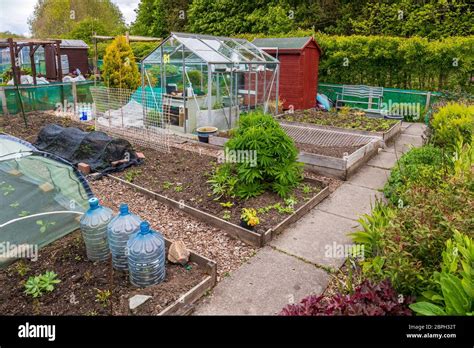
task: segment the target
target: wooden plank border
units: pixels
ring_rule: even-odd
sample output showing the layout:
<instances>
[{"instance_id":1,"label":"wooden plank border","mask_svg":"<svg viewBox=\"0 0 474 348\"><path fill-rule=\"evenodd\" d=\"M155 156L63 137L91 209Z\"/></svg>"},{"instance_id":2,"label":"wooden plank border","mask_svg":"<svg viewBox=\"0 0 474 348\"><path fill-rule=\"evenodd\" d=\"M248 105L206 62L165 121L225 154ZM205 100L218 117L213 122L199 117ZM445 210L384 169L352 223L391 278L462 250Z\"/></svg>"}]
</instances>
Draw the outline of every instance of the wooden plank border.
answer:
<instances>
[{"instance_id":1,"label":"wooden plank border","mask_svg":"<svg viewBox=\"0 0 474 348\"><path fill-rule=\"evenodd\" d=\"M119 178L112 175L107 176L125 185L129 186L146 195L157 200L158 201L167 205L181 210L197 218L218 228L225 230L228 234L249 244L258 247L262 246L263 239L261 234L248 230L212 215L208 213L187 205L182 202L177 201L142 187Z\"/></svg>"},{"instance_id":2,"label":"wooden plank border","mask_svg":"<svg viewBox=\"0 0 474 348\"><path fill-rule=\"evenodd\" d=\"M320 181L315 179L305 178L303 182L309 182L316 183L324 188L314 196L307 202L275 227L268 230L262 234L251 231L217 217L201 210L188 206L183 203L159 194L152 191L109 174L108 177L114 180L132 188L164 204L181 210L204 222L221 229L231 236L255 247L262 247L272 239L274 235L280 232L292 223L301 217L316 205L329 195L329 188Z\"/></svg>"},{"instance_id":3,"label":"wooden plank border","mask_svg":"<svg viewBox=\"0 0 474 348\"><path fill-rule=\"evenodd\" d=\"M207 275L202 281L184 294L178 299L158 314L159 316L182 315L189 315L194 307L195 302L203 296L217 284L217 263L190 250L190 261L199 265ZM171 241L165 238L166 247L170 247Z\"/></svg>"},{"instance_id":4,"label":"wooden plank border","mask_svg":"<svg viewBox=\"0 0 474 348\"><path fill-rule=\"evenodd\" d=\"M295 222L307 213L324 199L330 194L329 187L330 186L326 186L315 196L307 202L291 215L281 222L275 227L271 231L273 238L280 233L290 225Z\"/></svg>"}]
</instances>

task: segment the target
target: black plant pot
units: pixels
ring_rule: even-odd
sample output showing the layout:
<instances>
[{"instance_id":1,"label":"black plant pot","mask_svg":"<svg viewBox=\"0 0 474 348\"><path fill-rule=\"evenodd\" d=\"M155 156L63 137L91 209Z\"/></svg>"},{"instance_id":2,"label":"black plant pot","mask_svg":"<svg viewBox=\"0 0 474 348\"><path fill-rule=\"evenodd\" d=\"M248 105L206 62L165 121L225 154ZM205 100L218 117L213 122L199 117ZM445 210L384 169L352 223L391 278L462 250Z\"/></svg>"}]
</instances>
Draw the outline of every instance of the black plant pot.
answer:
<instances>
[{"instance_id":1,"label":"black plant pot","mask_svg":"<svg viewBox=\"0 0 474 348\"><path fill-rule=\"evenodd\" d=\"M199 141L203 143L208 143L209 141L209 137L207 136L198 136Z\"/></svg>"},{"instance_id":2,"label":"black plant pot","mask_svg":"<svg viewBox=\"0 0 474 348\"><path fill-rule=\"evenodd\" d=\"M240 224L240 226L244 228L252 231L254 230L254 226L252 226L248 225L247 221L245 221L241 219Z\"/></svg>"}]
</instances>

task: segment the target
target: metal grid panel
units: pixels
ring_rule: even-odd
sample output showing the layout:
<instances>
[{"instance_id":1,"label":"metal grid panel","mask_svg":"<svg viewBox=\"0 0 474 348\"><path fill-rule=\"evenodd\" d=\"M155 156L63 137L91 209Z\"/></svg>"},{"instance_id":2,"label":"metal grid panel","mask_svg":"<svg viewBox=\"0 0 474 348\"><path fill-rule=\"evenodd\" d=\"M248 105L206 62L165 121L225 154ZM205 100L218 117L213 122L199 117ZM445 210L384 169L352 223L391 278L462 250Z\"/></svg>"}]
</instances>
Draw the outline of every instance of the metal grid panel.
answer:
<instances>
[{"instance_id":1,"label":"metal grid panel","mask_svg":"<svg viewBox=\"0 0 474 348\"><path fill-rule=\"evenodd\" d=\"M281 123L282 127L289 136L299 143L309 144L326 147L334 146L338 147L347 146L359 146L364 145L377 138L375 137L360 135L347 132L338 131L312 127Z\"/></svg>"},{"instance_id":2,"label":"metal grid panel","mask_svg":"<svg viewBox=\"0 0 474 348\"><path fill-rule=\"evenodd\" d=\"M110 135L121 137L137 145L148 147L162 151L169 152L169 141L170 133L169 129L170 109L167 98L163 98L162 94L154 89L148 87L144 89L140 88L135 91L124 89L100 87L92 87L91 92L94 102L94 116L96 129L106 132Z\"/></svg>"}]
</instances>

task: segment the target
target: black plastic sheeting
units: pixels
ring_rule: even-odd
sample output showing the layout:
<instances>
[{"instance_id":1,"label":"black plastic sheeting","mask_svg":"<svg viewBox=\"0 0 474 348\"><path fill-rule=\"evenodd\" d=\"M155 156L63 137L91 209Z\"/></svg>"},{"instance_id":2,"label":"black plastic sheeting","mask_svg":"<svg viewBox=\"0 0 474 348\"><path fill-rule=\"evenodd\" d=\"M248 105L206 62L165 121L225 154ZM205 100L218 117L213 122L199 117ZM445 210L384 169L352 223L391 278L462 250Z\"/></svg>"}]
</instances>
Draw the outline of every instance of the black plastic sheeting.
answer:
<instances>
[{"instance_id":1,"label":"black plastic sheeting","mask_svg":"<svg viewBox=\"0 0 474 348\"><path fill-rule=\"evenodd\" d=\"M115 139L102 132L96 131L86 132L74 127L65 127L55 124L48 124L39 132L35 147L40 150L51 153L68 161L75 165L82 162L90 166L92 171L98 172L103 174L121 171L130 166L141 164L141 160L139 160L132 146L127 140L121 139ZM112 166L112 162L129 158L129 161L122 163L117 166Z\"/></svg>"}]
</instances>

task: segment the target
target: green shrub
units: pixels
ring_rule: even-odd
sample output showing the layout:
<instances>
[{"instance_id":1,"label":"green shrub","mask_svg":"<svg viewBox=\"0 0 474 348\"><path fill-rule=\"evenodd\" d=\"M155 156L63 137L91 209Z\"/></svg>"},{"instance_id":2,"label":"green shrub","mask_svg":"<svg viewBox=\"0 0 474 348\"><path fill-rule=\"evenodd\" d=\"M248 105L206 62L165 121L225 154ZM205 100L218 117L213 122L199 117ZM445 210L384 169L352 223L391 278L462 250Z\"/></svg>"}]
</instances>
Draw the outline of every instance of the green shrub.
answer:
<instances>
[{"instance_id":1,"label":"green shrub","mask_svg":"<svg viewBox=\"0 0 474 348\"><path fill-rule=\"evenodd\" d=\"M293 141L284 131L272 116L259 111L255 111L246 115L241 115L239 126L234 132L234 136L225 144L225 151L256 151L256 163L249 161L243 161L233 164L238 180L236 191L237 196L246 198L257 195L265 190L270 189L284 197L302 181L302 164L297 162L298 151Z\"/></svg>"},{"instance_id":2,"label":"green shrub","mask_svg":"<svg viewBox=\"0 0 474 348\"><path fill-rule=\"evenodd\" d=\"M349 234L354 242L360 244L364 244L364 256L369 257L374 256L379 254L379 244L383 233L383 229L388 226L391 220L395 215L395 210L389 206L379 201L377 201L374 208L370 214L364 214L358 221L363 229Z\"/></svg>"},{"instance_id":3,"label":"green shrub","mask_svg":"<svg viewBox=\"0 0 474 348\"><path fill-rule=\"evenodd\" d=\"M202 73L198 70L192 70L187 72L187 77L189 78L189 82L192 84L193 88L195 88L200 87L202 78Z\"/></svg>"},{"instance_id":4,"label":"green shrub","mask_svg":"<svg viewBox=\"0 0 474 348\"><path fill-rule=\"evenodd\" d=\"M107 87L128 89L135 90L140 84L140 76L131 47L126 41L125 36L118 36L107 48L104 58L103 73L104 80Z\"/></svg>"},{"instance_id":5,"label":"green shrub","mask_svg":"<svg viewBox=\"0 0 474 348\"><path fill-rule=\"evenodd\" d=\"M430 146L408 153L403 162L407 161L413 165L409 184L400 180L397 193L410 203L403 207L376 205L372 215L361 220L362 230L352 234L353 241L364 244L366 259L361 263L364 276L377 281L389 278L397 291L407 294L419 294L426 291L435 291L439 286L434 274L440 270L440 259L447 240L453 237L457 230L472 236L474 229L474 182L471 170L473 151L471 147L466 145L458 149L459 154L450 161L442 163L437 149ZM417 178L417 168L439 161L431 170L437 173L446 172L439 181L436 176L436 185L431 181ZM430 166L423 170L428 173Z\"/></svg>"},{"instance_id":6,"label":"green shrub","mask_svg":"<svg viewBox=\"0 0 474 348\"><path fill-rule=\"evenodd\" d=\"M416 304L409 305L412 310L422 315L474 315L474 242L472 238L457 231L456 231L453 239L446 241L446 249L442 254L441 272L435 272L433 277L437 286L435 291L424 291Z\"/></svg>"},{"instance_id":7,"label":"green shrub","mask_svg":"<svg viewBox=\"0 0 474 348\"><path fill-rule=\"evenodd\" d=\"M469 144L473 141L474 123L474 105L465 105L458 103L449 103L442 107L435 113L431 122L431 126L433 130L433 135L432 140L435 145L443 147L449 150L454 150L457 141L461 140L465 144Z\"/></svg>"},{"instance_id":8,"label":"green shrub","mask_svg":"<svg viewBox=\"0 0 474 348\"><path fill-rule=\"evenodd\" d=\"M417 184L421 183L426 187L435 187L442 182L446 171L444 156L442 150L433 146L430 145L419 148L413 148L402 156L398 161L396 166L392 170L389 178L384 187L384 195L394 204L399 205L403 205L409 202L407 194L413 184Z\"/></svg>"}]
</instances>

